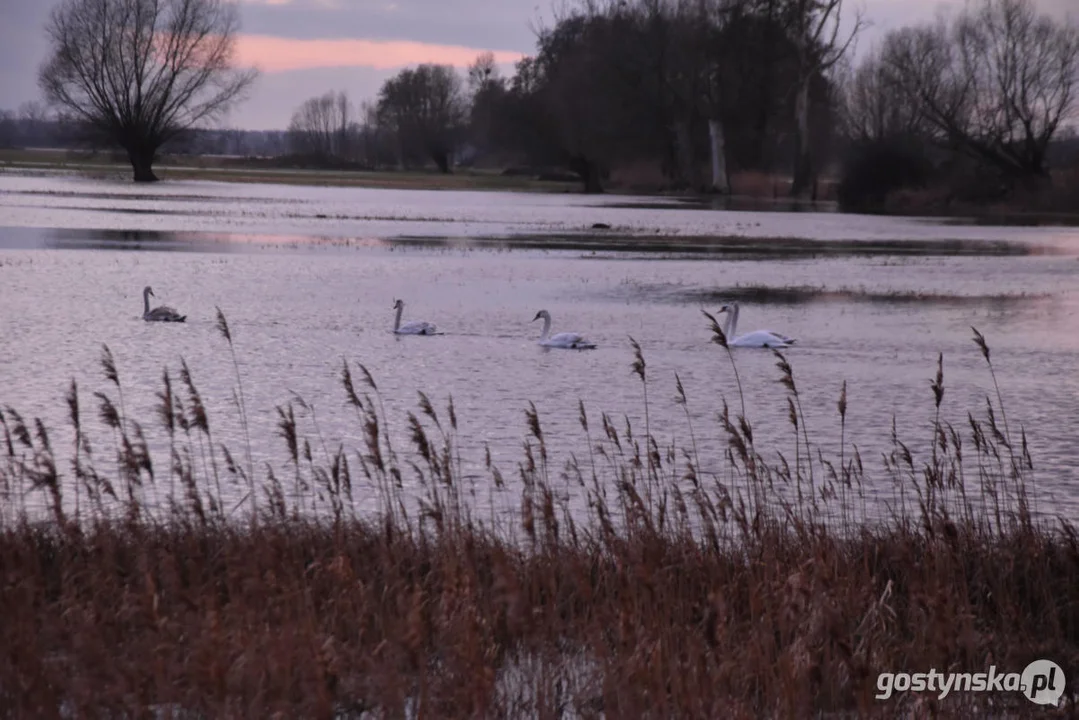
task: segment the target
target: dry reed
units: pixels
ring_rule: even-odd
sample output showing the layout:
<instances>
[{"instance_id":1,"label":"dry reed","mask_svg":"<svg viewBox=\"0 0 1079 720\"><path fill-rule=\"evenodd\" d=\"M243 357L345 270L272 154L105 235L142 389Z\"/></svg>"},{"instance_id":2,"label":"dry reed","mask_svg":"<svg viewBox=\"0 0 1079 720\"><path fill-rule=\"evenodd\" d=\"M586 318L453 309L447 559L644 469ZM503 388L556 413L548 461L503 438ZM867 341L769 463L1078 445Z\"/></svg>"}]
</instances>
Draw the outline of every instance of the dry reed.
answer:
<instances>
[{"instance_id":1,"label":"dry reed","mask_svg":"<svg viewBox=\"0 0 1079 720\"><path fill-rule=\"evenodd\" d=\"M298 397L277 409L292 478L284 480L267 464L258 483L249 449L243 466L215 438L191 372L184 363L179 387L164 372L157 417L169 436L168 480L163 483L139 427L107 393L97 393L101 417L114 435L114 461L101 466L86 439L80 391L73 382L66 400L75 436L69 474L63 473L46 428L6 406L0 413L0 718L451 717L623 718L902 717L1047 714L1017 693L954 693L941 701L929 694L897 693L886 702L874 698L880 671L1019 671L1034 658L1052 658L1073 678L1079 658L1079 539L1070 521L1051 525L1032 512L1027 486L1033 465L1025 444L1008 429L999 393L962 430L940 419L946 386L942 356L930 384L936 418L929 452L917 453L892 429L892 448L881 473L868 473L854 446L828 457L810 440L791 364L776 352L780 380L789 392L796 458L768 463L756 447L744 397L734 418L725 404L719 416L728 443L720 474L703 470L691 422L685 447L665 448L604 416L596 437L583 403L579 413L590 457L555 468L535 406L526 411L527 434L514 478L485 460L495 492L517 494L516 512L481 520L461 468L453 400L441 411L421 392L405 449L393 446L375 379L363 365L344 363L341 386L363 432L360 448L328 447L311 412L313 435L296 414L310 407ZM883 520L866 511L865 485L892 482L897 496ZM647 364L635 341L631 372L642 381L647 416ZM103 366L120 399L121 379L107 350ZM712 336L738 371L720 327L709 317ZM836 402L844 445L847 404L845 383ZM230 478L248 513L225 502ZM586 497L583 510L569 507L566 486ZM378 511L360 512L360 498L374 495ZM33 518L35 502L50 509L47 523ZM1077 712L1070 686L1060 713ZM220 334L233 345L223 314L218 317ZM974 331L988 367L989 345ZM690 403L676 378L677 403Z\"/></svg>"}]
</instances>

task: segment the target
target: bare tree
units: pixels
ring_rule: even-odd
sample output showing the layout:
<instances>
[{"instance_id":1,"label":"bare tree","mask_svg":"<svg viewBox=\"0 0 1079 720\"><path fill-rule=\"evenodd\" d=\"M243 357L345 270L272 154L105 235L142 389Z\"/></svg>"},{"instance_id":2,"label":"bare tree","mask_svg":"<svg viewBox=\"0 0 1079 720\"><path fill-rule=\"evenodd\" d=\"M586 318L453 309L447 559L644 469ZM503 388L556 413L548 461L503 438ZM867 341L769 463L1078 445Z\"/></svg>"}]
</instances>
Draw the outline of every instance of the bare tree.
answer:
<instances>
[{"instance_id":1,"label":"bare tree","mask_svg":"<svg viewBox=\"0 0 1079 720\"><path fill-rule=\"evenodd\" d=\"M877 49L869 53L855 69L846 65L835 72L840 91L840 105L839 110L842 133L850 140L861 142L927 135L927 130L917 104L904 94L883 60L881 51Z\"/></svg>"},{"instance_id":2,"label":"bare tree","mask_svg":"<svg viewBox=\"0 0 1079 720\"><path fill-rule=\"evenodd\" d=\"M490 153L494 145L496 119L506 98L507 86L505 79L501 77L492 52L486 52L479 55L474 63L468 69L469 140L478 156Z\"/></svg>"},{"instance_id":3,"label":"bare tree","mask_svg":"<svg viewBox=\"0 0 1079 720\"><path fill-rule=\"evenodd\" d=\"M235 6L226 0L64 0L52 13L46 29L52 53L39 72L39 83L49 101L126 150L136 181L156 181L152 167L158 148L183 130L217 117L243 96L257 75L255 71L234 69L233 52L239 17Z\"/></svg>"},{"instance_id":4,"label":"bare tree","mask_svg":"<svg viewBox=\"0 0 1079 720\"><path fill-rule=\"evenodd\" d=\"M0 110L0 147L11 147L15 145L17 137L17 127L14 113L4 110Z\"/></svg>"},{"instance_id":5,"label":"bare tree","mask_svg":"<svg viewBox=\"0 0 1079 720\"><path fill-rule=\"evenodd\" d=\"M1038 16L1030 0L985 0L979 11L963 15L957 23L955 34L962 68L971 82L971 131L982 151L1018 174L1042 175L1047 172L1045 157L1048 144L1062 122L1075 109L1076 85L1079 81L1079 26L1058 24L1048 16Z\"/></svg>"},{"instance_id":6,"label":"bare tree","mask_svg":"<svg viewBox=\"0 0 1079 720\"><path fill-rule=\"evenodd\" d=\"M740 48L731 46L721 41L731 17L749 11L749 3L744 0L693 0L696 6L695 17L691 15L690 27L698 29L694 32L688 32L682 46L683 50L695 49L703 41L713 40L715 47L711 52L690 51L690 57L700 55L707 58L704 82L697 82L696 73L681 73L682 78L690 78L695 88L699 87L703 102L703 110L707 118L710 152L711 190L723 194L729 194L731 190L726 155L726 137L724 118L731 104L729 99L732 73L738 72Z\"/></svg>"},{"instance_id":7,"label":"bare tree","mask_svg":"<svg viewBox=\"0 0 1079 720\"><path fill-rule=\"evenodd\" d=\"M350 130L353 112L352 105L344 92L335 93L331 91L321 96L308 99L294 113L289 124L288 133L290 149L295 154L310 156L326 161L331 158L348 159L351 154L352 134Z\"/></svg>"},{"instance_id":8,"label":"bare tree","mask_svg":"<svg viewBox=\"0 0 1079 720\"><path fill-rule=\"evenodd\" d=\"M809 190L815 176L810 129L810 91L813 80L830 69L844 57L864 25L861 15L857 14L849 31L843 35L842 23L843 0L792 0L790 7L790 30L798 58L797 80L795 90L795 154L791 195L802 196Z\"/></svg>"},{"instance_id":9,"label":"bare tree","mask_svg":"<svg viewBox=\"0 0 1079 720\"><path fill-rule=\"evenodd\" d=\"M500 82L500 76L493 52L487 51L478 55L475 61L468 67L467 78L469 94L473 97L484 89L490 82Z\"/></svg>"},{"instance_id":10,"label":"bare tree","mask_svg":"<svg viewBox=\"0 0 1079 720\"><path fill-rule=\"evenodd\" d=\"M1030 0L982 0L979 6L960 15L952 22L906 29L892 33L886 39L882 57L894 84L914 103L940 139L993 166L1010 179L1048 176L1046 153L1053 136L1076 111L1079 82L1079 28L1073 23L1060 23L1045 15L1039 16Z\"/></svg>"},{"instance_id":11,"label":"bare tree","mask_svg":"<svg viewBox=\"0 0 1079 720\"><path fill-rule=\"evenodd\" d=\"M452 66L425 64L413 69L405 69L385 82L380 91L378 103L379 124L392 130L398 140L400 165L404 165L425 158L431 158L443 173L450 173L452 156L465 121L466 105L460 77Z\"/></svg>"},{"instance_id":12,"label":"bare tree","mask_svg":"<svg viewBox=\"0 0 1079 720\"><path fill-rule=\"evenodd\" d=\"M18 109L18 117L24 122L31 124L41 124L49 121L49 114L48 109L43 103L36 101L29 101L20 105Z\"/></svg>"}]
</instances>

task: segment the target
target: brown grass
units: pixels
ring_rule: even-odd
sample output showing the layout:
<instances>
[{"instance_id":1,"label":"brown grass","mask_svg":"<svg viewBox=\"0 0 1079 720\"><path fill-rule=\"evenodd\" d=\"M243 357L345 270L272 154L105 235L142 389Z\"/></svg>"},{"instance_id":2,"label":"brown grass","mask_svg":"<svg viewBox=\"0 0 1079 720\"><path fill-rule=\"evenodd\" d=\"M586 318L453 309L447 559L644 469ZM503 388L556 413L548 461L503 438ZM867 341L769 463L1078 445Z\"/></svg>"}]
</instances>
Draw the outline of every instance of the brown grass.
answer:
<instances>
[{"instance_id":1,"label":"brown grass","mask_svg":"<svg viewBox=\"0 0 1079 720\"><path fill-rule=\"evenodd\" d=\"M934 216L967 216L990 224L1025 225L1057 224L1073 226L1079 223L1079 166L1054 170L1051 175L1051 181L1017 188L1002 198L991 202L974 202L958 200L956 197L960 189L946 182L938 182L923 188L906 188L890 192L885 203L885 211L892 214Z\"/></svg>"},{"instance_id":2,"label":"brown grass","mask_svg":"<svg viewBox=\"0 0 1079 720\"><path fill-rule=\"evenodd\" d=\"M756 171L743 171L730 174L730 179L732 194L756 198L786 198L789 194L790 182L789 178L781 178L775 174Z\"/></svg>"},{"instance_id":3,"label":"brown grass","mask_svg":"<svg viewBox=\"0 0 1079 720\"><path fill-rule=\"evenodd\" d=\"M400 189L447 190L502 190L552 192L577 192L578 183L537 180L531 177L503 175L496 171L461 169L451 174L424 171L300 169L279 166L273 159L241 158L224 158L208 156L164 156L155 166L155 172L161 179L264 183ZM7 150L0 150L0 165L16 168L70 170L94 176L130 177L130 165L105 153L97 154L68 153L54 150Z\"/></svg>"},{"instance_id":4,"label":"brown grass","mask_svg":"<svg viewBox=\"0 0 1079 720\"><path fill-rule=\"evenodd\" d=\"M939 420L946 387L941 363L927 393L937 418L929 446L914 449L895 433L882 473L868 473L855 446L826 458L806 430L794 371L782 354L775 353L780 381L788 390L794 454L770 465L756 444L744 397L718 415L729 445L718 475L703 472L691 423L683 446L662 448L651 435L579 412L590 455L556 470L535 408L525 411L529 431L514 478L488 463L489 485L516 498L516 513L484 522L462 482L452 399L441 412L421 393L408 448L392 444L375 380L362 365L344 364L340 383L365 439L359 448L324 449L296 418L297 400L279 408L279 431L288 452L288 478L241 460L217 443L188 368L163 375L158 418L171 440L165 469L151 457L136 419L125 416L119 372L105 351L106 389L94 395L98 414L118 439L103 462L84 441L84 402L73 382L67 400L76 440L65 475L46 428L5 407L0 414L0 489L7 499L0 529L0 717L475 717L604 718L903 717L1054 714L1013 693L897 694L886 702L875 700L877 674L884 671L1019 671L1034 658L1053 658L1072 679L1079 662L1079 542L1072 524L1045 525L1032 510L1031 463L1022 429L1011 430L997 394L960 429ZM892 483L895 500L881 517L867 509L865 488L871 483ZM588 499L587 509L572 510L560 496L566 482ZM722 361L738 371L719 326L708 318ZM635 344L631 371L648 387L648 364ZM34 522L29 499L39 497L53 521ZM846 432L846 386L836 404L840 438ZM240 503L226 502L221 485L249 491ZM356 506L373 496L379 512L362 514ZM231 348L232 336L222 315L217 327ZM1072 687L1060 712L1075 715ZM974 331L991 373L990 349ZM676 377L676 403L690 403ZM151 489L167 499L148 504Z\"/></svg>"},{"instance_id":5,"label":"brown grass","mask_svg":"<svg viewBox=\"0 0 1079 720\"><path fill-rule=\"evenodd\" d=\"M637 160L616 165L612 170L607 184L620 192L656 192L668 188L671 184L671 180L665 176L658 161L650 160Z\"/></svg>"}]
</instances>

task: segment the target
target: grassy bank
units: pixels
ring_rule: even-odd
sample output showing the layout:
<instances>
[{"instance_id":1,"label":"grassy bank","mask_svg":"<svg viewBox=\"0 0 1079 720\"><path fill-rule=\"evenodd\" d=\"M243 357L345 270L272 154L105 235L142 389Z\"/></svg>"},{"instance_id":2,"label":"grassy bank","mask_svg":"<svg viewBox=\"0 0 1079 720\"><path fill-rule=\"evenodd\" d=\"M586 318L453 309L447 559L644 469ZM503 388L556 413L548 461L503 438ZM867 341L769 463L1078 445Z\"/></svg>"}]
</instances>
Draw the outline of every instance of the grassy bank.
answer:
<instances>
[{"instance_id":1,"label":"grassy bank","mask_svg":"<svg viewBox=\"0 0 1079 720\"><path fill-rule=\"evenodd\" d=\"M570 179L539 179L540 175L523 172L504 172L497 168L457 168L450 175L430 170L375 170L305 167L293 163L287 158L271 158L182 155L165 155L154 165L155 173L163 180L211 180L215 181L419 190L465 190L516 191L579 194L583 188L579 181ZM614 193L637 196L674 196L724 209L741 210L803 210L817 208L828 212L835 208L833 182L822 180L820 202L789 198L789 177L753 172L737 173L732 175L732 196L702 195L688 190L672 191L668 180L654 167L645 172L630 170L614 172L605 183L605 190ZM55 149L0 149L0 168L80 173L92 176L130 180L131 167L122 157L106 152L92 153ZM562 173L563 178L573 178L571 173Z\"/></svg>"},{"instance_id":2,"label":"grassy bank","mask_svg":"<svg viewBox=\"0 0 1079 720\"><path fill-rule=\"evenodd\" d=\"M154 169L161 180L189 180L411 190L459 190L558 193L581 193L581 185L578 181L541 179L530 174L504 173L497 169L459 168L447 175L431 170L371 170L293 167L276 158L174 155L161 158ZM1079 213L1076 208L1075 171L1061 172L1052 188L1038 193L1019 193L1002 200L978 203L953 200L954 191L947 187L894 191L875 212L896 216L952 218L965 223L1024 226L1050 225L1079 226ZM830 212L837 210L835 178L821 178L816 201L789 197L790 178L781 174L750 171L731 174L731 195L702 194L688 190L673 190L657 168L642 170L632 167L616 171L604 185L607 192L630 196L680 198L689 203L685 206L737 211ZM131 172L129 164L107 153L87 153L48 149L0 149L0 169L46 172L74 172L93 177L129 181Z\"/></svg>"},{"instance_id":3,"label":"grassy bank","mask_svg":"<svg viewBox=\"0 0 1079 720\"><path fill-rule=\"evenodd\" d=\"M856 448L842 443L837 457L820 453L804 423L794 369L776 352L777 378L788 390L793 454L770 463L754 441L751 398L739 396L716 410L729 449L715 464L698 457L692 424L679 446L659 446L648 428L648 366L635 343L625 368L642 381L646 426L636 428L579 411L589 457L549 458L541 417L526 409L527 434L517 468L487 466L489 487L513 500L514 512L492 517L462 477L453 400L440 410L421 394L405 448L390 437L376 381L361 364L342 365L340 400L355 409L361 447L328 447L317 428L297 421L298 398L277 410L287 464L257 468L247 449L220 446L186 366L163 374L156 420L170 439L167 462L151 455L138 420L125 415L120 374L106 348L102 361L106 384L89 409L74 382L67 397L74 448L62 453L43 426L3 408L0 487L7 499L0 536L0 716L7 717L619 717L946 717L1075 714L1074 685L1057 711L1034 705L1017 693L901 693L877 701L877 674L896 671L1019 672L1034 658L1053 659L1070 679L1079 664L1079 540L1072 525L1033 514L1033 466L1021 428L1006 417L998 392L959 429L939 420L946 389L941 364L930 377L926 410L938 419L928 442L907 444L895 428L884 464L864 462ZM114 448L90 448L83 429L91 411L114 431ZM877 514L867 509L865 489L874 484L892 487L894 502ZM709 320L719 362L738 370L718 325ZM835 402L840 434L846 432L846 386ZM237 412L244 414L243 377L236 371ZM35 504L51 512L51 523L30 520ZM569 485L586 501L572 508L562 490ZM233 348L228 324L218 316L222 342ZM990 349L975 335L991 374ZM676 380L676 403L691 404ZM377 512L357 509L374 498Z\"/></svg>"},{"instance_id":4,"label":"grassy bank","mask_svg":"<svg viewBox=\"0 0 1079 720\"><path fill-rule=\"evenodd\" d=\"M162 180L195 180L373 188L434 190L503 190L549 192L577 192L578 183L544 181L521 175L504 175L495 170L459 170L451 174L421 171L306 169L281 166L272 159L177 155L162 157L153 169ZM0 149L0 167L44 171L72 171L95 176L105 176L130 180L131 166L104 153L89 154L47 149Z\"/></svg>"}]
</instances>

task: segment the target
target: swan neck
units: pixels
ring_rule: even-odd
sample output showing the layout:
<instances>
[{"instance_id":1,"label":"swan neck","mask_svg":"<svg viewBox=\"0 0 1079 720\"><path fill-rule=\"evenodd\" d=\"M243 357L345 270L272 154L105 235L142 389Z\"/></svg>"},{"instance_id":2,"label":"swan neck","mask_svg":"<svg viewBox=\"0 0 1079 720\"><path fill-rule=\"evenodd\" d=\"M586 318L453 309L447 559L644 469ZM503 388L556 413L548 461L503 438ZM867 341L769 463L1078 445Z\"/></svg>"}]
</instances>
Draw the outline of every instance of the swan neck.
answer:
<instances>
[{"instance_id":1,"label":"swan neck","mask_svg":"<svg viewBox=\"0 0 1079 720\"><path fill-rule=\"evenodd\" d=\"M734 304L728 312L728 317L724 333L728 341L732 340L736 331L739 311L740 309L738 305Z\"/></svg>"},{"instance_id":2,"label":"swan neck","mask_svg":"<svg viewBox=\"0 0 1079 720\"><path fill-rule=\"evenodd\" d=\"M549 314L545 314L543 317L544 323L542 332L541 339L547 339L550 331L552 321Z\"/></svg>"},{"instance_id":3,"label":"swan neck","mask_svg":"<svg viewBox=\"0 0 1079 720\"><path fill-rule=\"evenodd\" d=\"M394 329L395 333L399 329L401 321L403 310L403 303L398 305L395 318Z\"/></svg>"},{"instance_id":4,"label":"swan neck","mask_svg":"<svg viewBox=\"0 0 1079 720\"><path fill-rule=\"evenodd\" d=\"M144 316L149 314L150 310L149 303L149 292L144 290Z\"/></svg>"}]
</instances>

